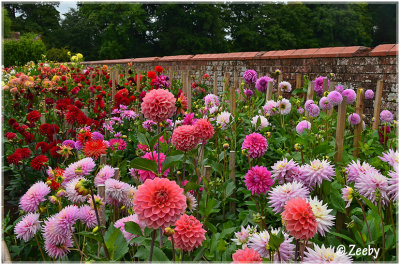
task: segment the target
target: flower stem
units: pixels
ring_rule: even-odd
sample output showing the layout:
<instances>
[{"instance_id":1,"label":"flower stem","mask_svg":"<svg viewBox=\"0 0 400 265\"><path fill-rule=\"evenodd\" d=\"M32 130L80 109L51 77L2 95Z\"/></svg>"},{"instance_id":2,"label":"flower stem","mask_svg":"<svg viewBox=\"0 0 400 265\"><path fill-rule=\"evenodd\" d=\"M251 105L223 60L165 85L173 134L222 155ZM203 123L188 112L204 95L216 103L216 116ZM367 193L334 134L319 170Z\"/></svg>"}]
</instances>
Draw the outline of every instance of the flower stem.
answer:
<instances>
[{"instance_id":1,"label":"flower stem","mask_svg":"<svg viewBox=\"0 0 400 265\"><path fill-rule=\"evenodd\" d=\"M392 202L390 202L389 205L389 212L393 228L393 233L396 234L395 226L393 217L392 208Z\"/></svg>"},{"instance_id":2,"label":"flower stem","mask_svg":"<svg viewBox=\"0 0 400 265\"><path fill-rule=\"evenodd\" d=\"M182 256L181 263L184 263L184 257L185 253L182 249Z\"/></svg>"},{"instance_id":3,"label":"flower stem","mask_svg":"<svg viewBox=\"0 0 400 265\"><path fill-rule=\"evenodd\" d=\"M91 195L94 208L98 225L100 228L101 226L100 220L96 204L92 187L90 187ZM107 257L109 261L110 259L110 257L107 246L106 245L103 234L103 229L101 229L101 233L100 233L102 238L104 249L106 255Z\"/></svg>"},{"instance_id":4,"label":"flower stem","mask_svg":"<svg viewBox=\"0 0 400 265\"><path fill-rule=\"evenodd\" d=\"M368 222L366 218L364 207L362 205L360 201L356 198L356 199L360 206L362 210L364 219L365 220L369 235L370 240L372 243L372 238L371 233Z\"/></svg>"},{"instance_id":5,"label":"flower stem","mask_svg":"<svg viewBox=\"0 0 400 265\"><path fill-rule=\"evenodd\" d=\"M41 249L39 241L36 235L35 234L35 238L38 245L38 247L40 251L43 261L47 262L46 261L46 260L43 253L42 249Z\"/></svg>"},{"instance_id":6,"label":"flower stem","mask_svg":"<svg viewBox=\"0 0 400 265\"><path fill-rule=\"evenodd\" d=\"M173 258L172 256L173 262L174 264L175 262L175 249L173 236L171 236L172 250Z\"/></svg>"},{"instance_id":7,"label":"flower stem","mask_svg":"<svg viewBox=\"0 0 400 265\"><path fill-rule=\"evenodd\" d=\"M150 250L149 261L151 264L152 260L153 252L154 248L154 244L156 236L156 231L154 228L152 235L152 240Z\"/></svg>"},{"instance_id":8,"label":"flower stem","mask_svg":"<svg viewBox=\"0 0 400 265\"><path fill-rule=\"evenodd\" d=\"M383 209L382 200L382 196L380 196L379 201L380 211L379 211L381 219L382 227L382 257L382 261L386 260L385 259L385 226L382 214Z\"/></svg>"},{"instance_id":9,"label":"flower stem","mask_svg":"<svg viewBox=\"0 0 400 265\"><path fill-rule=\"evenodd\" d=\"M181 186L183 189L184 185L185 176L186 166L186 158L187 154L185 150L184 154L183 167L182 177Z\"/></svg>"}]
</instances>

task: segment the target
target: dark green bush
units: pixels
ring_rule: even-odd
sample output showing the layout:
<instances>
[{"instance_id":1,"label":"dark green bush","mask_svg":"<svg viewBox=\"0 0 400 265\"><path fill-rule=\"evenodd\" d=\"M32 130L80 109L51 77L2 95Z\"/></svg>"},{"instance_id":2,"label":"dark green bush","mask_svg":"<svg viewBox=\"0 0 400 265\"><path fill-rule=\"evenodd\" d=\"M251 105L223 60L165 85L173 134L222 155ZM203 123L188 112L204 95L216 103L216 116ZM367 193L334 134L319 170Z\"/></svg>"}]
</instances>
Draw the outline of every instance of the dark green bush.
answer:
<instances>
[{"instance_id":1,"label":"dark green bush","mask_svg":"<svg viewBox=\"0 0 400 265\"><path fill-rule=\"evenodd\" d=\"M36 38L38 34L30 33L21 36L20 40L3 40L3 62L4 66L23 65L30 61L37 61L41 59L43 54L46 54L46 46L40 38Z\"/></svg>"},{"instance_id":2,"label":"dark green bush","mask_svg":"<svg viewBox=\"0 0 400 265\"><path fill-rule=\"evenodd\" d=\"M52 48L47 51L47 58L49 61L58 62L68 62L70 61L70 57L68 54L68 50L65 48Z\"/></svg>"}]
</instances>

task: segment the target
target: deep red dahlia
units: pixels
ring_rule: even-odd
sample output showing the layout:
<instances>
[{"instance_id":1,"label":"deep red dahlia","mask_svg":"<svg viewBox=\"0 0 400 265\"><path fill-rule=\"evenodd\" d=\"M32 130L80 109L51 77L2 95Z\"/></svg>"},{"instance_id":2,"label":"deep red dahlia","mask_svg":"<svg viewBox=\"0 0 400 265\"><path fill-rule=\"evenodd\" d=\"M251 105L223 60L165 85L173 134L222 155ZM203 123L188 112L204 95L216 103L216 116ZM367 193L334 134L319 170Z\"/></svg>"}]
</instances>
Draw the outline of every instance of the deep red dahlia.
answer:
<instances>
[{"instance_id":1,"label":"deep red dahlia","mask_svg":"<svg viewBox=\"0 0 400 265\"><path fill-rule=\"evenodd\" d=\"M31 168L35 170L40 170L46 165L44 164L48 162L48 158L47 157L43 155L40 155L32 159L31 164Z\"/></svg>"},{"instance_id":2,"label":"deep red dahlia","mask_svg":"<svg viewBox=\"0 0 400 265\"><path fill-rule=\"evenodd\" d=\"M156 66L155 69L156 72L161 73L163 71L163 67L159 66Z\"/></svg>"},{"instance_id":3,"label":"deep red dahlia","mask_svg":"<svg viewBox=\"0 0 400 265\"><path fill-rule=\"evenodd\" d=\"M32 123L33 123L39 120L41 116L41 113L39 111L35 110L31 111L29 114L28 112L27 119L28 121Z\"/></svg>"},{"instance_id":4,"label":"deep red dahlia","mask_svg":"<svg viewBox=\"0 0 400 265\"><path fill-rule=\"evenodd\" d=\"M31 150L28 148L22 148L20 149L16 149L15 152L16 153L20 154L21 158L24 159L29 158L31 154Z\"/></svg>"},{"instance_id":5,"label":"deep red dahlia","mask_svg":"<svg viewBox=\"0 0 400 265\"><path fill-rule=\"evenodd\" d=\"M16 138L18 136L16 134L11 132L7 132L5 135L6 137L9 141Z\"/></svg>"},{"instance_id":6,"label":"deep red dahlia","mask_svg":"<svg viewBox=\"0 0 400 265\"><path fill-rule=\"evenodd\" d=\"M49 147L48 143L44 142L38 142L36 145L35 149L36 151L40 148L41 149L41 153L43 154L47 152L48 150L48 145Z\"/></svg>"},{"instance_id":7,"label":"deep red dahlia","mask_svg":"<svg viewBox=\"0 0 400 265\"><path fill-rule=\"evenodd\" d=\"M16 124L16 120L12 118L8 120L8 123L11 127L15 122Z\"/></svg>"},{"instance_id":8,"label":"deep red dahlia","mask_svg":"<svg viewBox=\"0 0 400 265\"><path fill-rule=\"evenodd\" d=\"M157 77L157 73L153 71L149 71L147 74L147 77L151 79L155 79Z\"/></svg>"},{"instance_id":9,"label":"deep red dahlia","mask_svg":"<svg viewBox=\"0 0 400 265\"><path fill-rule=\"evenodd\" d=\"M8 159L8 163L11 164L18 164L18 161L19 163L22 159L21 155L19 153L15 153L15 152L9 156Z\"/></svg>"}]
</instances>

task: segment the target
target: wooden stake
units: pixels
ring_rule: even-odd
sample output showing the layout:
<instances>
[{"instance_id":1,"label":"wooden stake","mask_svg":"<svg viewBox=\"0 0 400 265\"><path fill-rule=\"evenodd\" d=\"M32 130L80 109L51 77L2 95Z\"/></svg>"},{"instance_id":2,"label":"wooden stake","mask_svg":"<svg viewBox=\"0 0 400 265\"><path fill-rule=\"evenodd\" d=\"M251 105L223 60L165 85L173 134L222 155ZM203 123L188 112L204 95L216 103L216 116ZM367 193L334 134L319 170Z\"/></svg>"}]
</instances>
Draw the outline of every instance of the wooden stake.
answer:
<instances>
[{"instance_id":1,"label":"wooden stake","mask_svg":"<svg viewBox=\"0 0 400 265\"><path fill-rule=\"evenodd\" d=\"M266 97L266 101L270 100L272 99L273 89L273 83L272 81L268 81L267 88Z\"/></svg>"},{"instance_id":2,"label":"wooden stake","mask_svg":"<svg viewBox=\"0 0 400 265\"><path fill-rule=\"evenodd\" d=\"M243 101L244 97L243 99L243 91L244 87L242 87L242 83L243 83L245 82L243 77L240 78L239 87L239 101Z\"/></svg>"},{"instance_id":3,"label":"wooden stake","mask_svg":"<svg viewBox=\"0 0 400 265\"><path fill-rule=\"evenodd\" d=\"M209 182L211 181L211 166L204 166L204 175L208 183Z\"/></svg>"},{"instance_id":4,"label":"wooden stake","mask_svg":"<svg viewBox=\"0 0 400 265\"><path fill-rule=\"evenodd\" d=\"M106 163L106 154L101 154L100 157L100 165L105 165Z\"/></svg>"},{"instance_id":5,"label":"wooden stake","mask_svg":"<svg viewBox=\"0 0 400 265\"><path fill-rule=\"evenodd\" d=\"M312 100L314 95L314 84L315 82L313 81L311 82L309 82L308 87L307 96L307 100L311 100L310 99Z\"/></svg>"},{"instance_id":6,"label":"wooden stake","mask_svg":"<svg viewBox=\"0 0 400 265\"><path fill-rule=\"evenodd\" d=\"M362 115L363 117L364 101L364 90L361 88L359 88L357 94L356 108L356 112L360 117L361 118L360 123L355 126L354 130L353 147L357 148L353 151L353 156L357 157L359 156L360 148L360 144L363 127L363 120Z\"/></svg>"},{"instance_id":7,"label":"wooden stake","mask_svg":"<svg viewBox=\"0 0 400 265\"><path fill-rule=\"evenodd\" d=\"M282 75L281 73L278 77L278 97L283 95L283 91L279 88L279 85L282 81Z\"/></svg>"},{"instance_id":8,"label":"wooden stake","mask_svg":"<svg viewBox=\"0 0 400 265\"><path fill-rule=\"evenodd\" d=\"M181 75L183 86L183 93L187 98L188 94L188 71L186 70L187 71L183 71L182 70Z\"/></svg>"},{"instance_id":9,"label":"wooden stake","mask_svg":"<svg viewBox=\"0 0 400 265\"><path fill-rule=\"evenodd\" d=\"M230 73L228 72L227 71L224 75L224 79L223 90L224 95L227 90L229 85L230 76Z\"/></svg>"},{"instance_id":10,"label":"wooden stake","mask_svg":"<svg viewBox=\"0 0 400 265\"><path fill-rule=\"evenodd\" d=\"M336 150L335 158L335 162L341 162L342 160L343 147L344 137L346 118L347 100L345 96L344 95L343 98L342 102L338 107L337 121L336 134L336 146L335 150Z\"/></svg>"},{"instance_id":11,"label":"wooden stake","mask_svg":"<svg viewBox=\"0 0 400 265\"><path fill-rule=\"evenodd\" d=\"M335 86L335 82L331 81L330 82L328 91L330 92L334 90ZM327 112L328 114L328 116L332 116L334 109L334 107L333 107Z\"/></svg>"},{"instance_id":12,"label":"wooden stake","mask_svg":"<svg viewBox=\"0 0 400 265\"><path fill-rule=\"evenodd\" d=\"M105 226L106 222L106 215L105 208L105 204L104 204L99 207L99 212L100 224ZM105 185L103 184L101 184L97 186L98 192L98 196L100 196L103 200L105 203Z\"/></svg>"},{"instance_id":13,"label":"wooden stake","mask_svg":"<svg viewBox=\"0 0 400 265\"><path fill-rule=\"evenodd\" d=\"M186 81L187 97L188 111L191 112L192 108L192 87L190 81L190 72L188 72L190 71L186 72Z\"/></svg>"},{"instance_id":14,"label":"wooden stake","mask_svg":"<svg viewBox=\"0 0 400 265\"><path fill-rule=\"evenodd\" d=\"M230 87L230 111L233 115L235 113L236 109L236 90L237 90L239 86L238 81L238 74L236 70L234 73L234 85Z\"/></svg>"},{"instance_id":15,"label":"wooden stake","mask_svg":"<svg viewBox=\"0 0 400 265\"><path fill-rule=\"evenodd\" d=\"M323 79L323 96L327 90L328 92L328 78L324 78L326 79Z\"/></svg>"},{"instance_id":16,"label":"wooden stake","mask_svg":"<svg viewBox=\"0 0 400 265\"><path fill-rule=\"evenodd\" d=\"M218 95L217 79L217 74L218 73L214 72L214 78L213 82L214 80L213 87L213 93L216 95Z\"/></svg>"},{"instance_id":17,"label":"wooden stake","mask_svg":"<svg viewBox=\"0 0 400 265\"><path fill-rule=\"evenodd\" d=\"M41 113L41 117L40 118L41 124L45 124L46 123L45 114L46 113Z\"/></svg>"},{"instance_id":18,"label":"wooden stake","mask_svg":"<svg viewBox=\"0 0 400 265\"><path fill-rule=\"evenodd\" d=\"M89 107L85 106L83 112L88 118L88 108Z\"/></svg>"},{"instance_id":19,"label":"wooden stake","mask_svg":"<svg viewBox=\"0 0 400 265\"><path fill-rule=\"evenodd\" d=\"M377 130L379 126L380 118L381 101L383 89L383 80L379 80L377 83L377 86L375 94L374 109L374 115L373 117L374 119L372 127L373 130Z\"/></svg>"},{"instance_id":20,"label":"wooden stake","mask_svg":"<svg viewBox=\"0 0 400 265\"><path fill-rule=\"evenodd\" d=\"M116 79L116 71L113 70L111 73L112 85L112 101L114 101L114 97L116 92L116 87L115 83Z\"/></svg>"},{"instance_id":21,"label":"wooden stake","mask_svg":"<svg viewBox=\"0 0 400 265\"><path fill-rule=\"evenodd\" d=\"M296 89L300 89L301 87L302 79L302 75L300 73L296 73Z\"/></svg>"},{"instance_id":22,"label":"wooden stake","mask_svg":"<svg viewBox=\"0 0 400 265\"><path fill-rule=\"evenodd\" d=\"M229 166L230 176L229 174L230 179L232 179L234 183L236 182L236 178L235 173L236 175L235 157L235 151L230 151L229 156ZM235 213L236 209L236 205L235 202L230 202L230 211L233 213ZM232 197L236 197L236 193L235 192L230 196Z\"/></svg>"},{"instance_id":23,"label":"wooden stake","mask_svg":"<svg viewBox=\"0 0 400 265\"><path fill-rule=\"evenodd\" d=\"M136 91L139 92L140 92L140 79L141 73L139 70L137 73L137 82Z\"/></svg>"},{"instance_id":24,"label":"wooden stake","mask_svg":"<svg viewBox=\"0 0 400 265\"><path fill-rule=\"evenodd\" d=\"M7 263L12 263L11 257L9 252L8 247L4 239L2 241L2 262Z\"/></svg>"}]
</instances>

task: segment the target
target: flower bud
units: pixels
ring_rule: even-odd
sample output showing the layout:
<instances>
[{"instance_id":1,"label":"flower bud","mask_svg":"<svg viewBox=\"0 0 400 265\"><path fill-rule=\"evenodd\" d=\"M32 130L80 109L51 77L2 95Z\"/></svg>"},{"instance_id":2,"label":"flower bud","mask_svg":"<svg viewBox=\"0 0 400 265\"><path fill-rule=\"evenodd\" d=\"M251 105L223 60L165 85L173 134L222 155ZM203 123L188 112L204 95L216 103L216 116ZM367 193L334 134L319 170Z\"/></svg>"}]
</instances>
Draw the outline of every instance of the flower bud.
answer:
<instances>
[{"instance_id":1,"label":"flower bud","mask_svg":"<svg viewBox=\"0 0 400 265\"><path fill-rule=\"evenodd\" d=\"M164 235L168 237L169 237L173 236L175 232L174 229L173 229L170 227L166 227L164 231Z\"/></svg>"},{"instance_id":2,"label":"flower bud","mask_svg":"<svg viewBox=\"0 0 400 265\"><path fill-rule=\"evenodd\" d=\"M271 136L271 132L266 132L266 138L270 138Z\"/></svg>"},{"instance_id":3,"label":"flower bud","mask_svg":"<svg viewBox=\"0 0 400 265\"><path fill-rule=\"evenodd\" d=\"M94 233L96 233L99 229L99 227L97 226L91 231Z\"/></svg>"},{"instance_id":4,"label":"flower bud","mask_svg":"<svg viewBox=\"0 0 400 265\"><path fill-rule=\"evenodd\" d=\"M248 156L248 149L242 149L242 153L244 156Z\"/></svg>"},{"instance_id":5,"label":"flower bud","mask_svg":"<svg viewBox=\"0 0 400 265\"><path fill-rule=\"evenodd\" d=\"M223 147L225 150L229 149L229 144L227 143L225 143L224 142Z\"/></svg>"}]
</instances>

